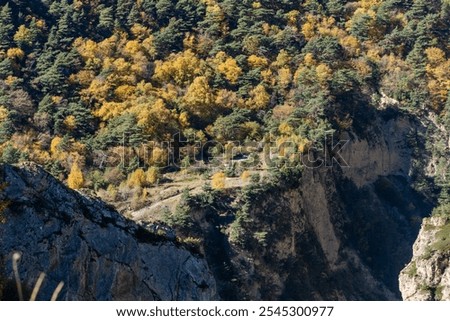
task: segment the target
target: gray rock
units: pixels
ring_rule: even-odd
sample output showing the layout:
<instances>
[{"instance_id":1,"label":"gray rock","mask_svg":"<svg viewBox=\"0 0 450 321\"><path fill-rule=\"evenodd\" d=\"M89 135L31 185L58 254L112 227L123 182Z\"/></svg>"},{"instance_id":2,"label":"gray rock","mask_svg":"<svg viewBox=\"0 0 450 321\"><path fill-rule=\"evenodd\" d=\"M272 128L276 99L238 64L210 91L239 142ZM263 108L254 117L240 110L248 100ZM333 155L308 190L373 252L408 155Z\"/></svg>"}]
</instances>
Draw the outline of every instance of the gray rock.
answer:
<instances>
[{"instance_id":1,"label":"gray rock","mask_svg":"<svg viewBox=\"0 0 450 321\"><path fill-rule=\"evenodd\" d=\"M22 281L26 289L32 289L40 273L44 271L47 275L37 299L48 300L60 280L65 284L59 298L63 300L208 300L217 299L216 284L205 260L163 237L151 233L133 222L129 221L101 201L87 197L67 188L38 166L33 164L26 164L20 167L0 165L0 183L6 183L6 187L0 193L0 201L10 201L9 206L3 214L5 221L0 227L0 258L4 263L5 277L11 280L13 275L11 261L12 253L17 252L22 254L19 266Z\"/></svg>"},{"instance_id":2,"label":"gray rock","mask_svg":"<svg viewBox=\"0 0 450 321\"><path fill-rule=\"evenodd\" d=\"M438 244L443 241L439 238L439 234L445 233L448 238L449 219L441 217L432 217L424 219L419 235L413 247L413 257L408 265L401 271L399 279L401 293L404 300L411 301L446 301L450 300L450 268L449 264L450 258L450 248Z\"/></svg>"}]
</instances>

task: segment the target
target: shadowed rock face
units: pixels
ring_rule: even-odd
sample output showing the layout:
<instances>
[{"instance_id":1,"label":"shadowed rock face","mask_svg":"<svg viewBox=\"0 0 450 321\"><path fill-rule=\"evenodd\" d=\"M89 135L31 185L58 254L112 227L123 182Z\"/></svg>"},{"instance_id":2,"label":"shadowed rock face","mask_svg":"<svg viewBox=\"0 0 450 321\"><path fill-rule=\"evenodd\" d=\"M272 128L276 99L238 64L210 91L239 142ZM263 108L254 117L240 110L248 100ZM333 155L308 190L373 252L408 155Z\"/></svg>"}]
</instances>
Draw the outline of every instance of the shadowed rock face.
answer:
<instances>
[{"instance_id":1,"label":"shadowed rock face","mask_svg":"<svg viewBox=\"0 0 450 321\"><path fill-rule=\"evenodd\" d=\"M209 270L205 260L178 246L145 230L136 224L126 219L102 202L86 197L79 193L68 189L41 168L30 163L20 168L0 164L0 184L6 186L0 193L0 201L9 203L7 210L3 213L4 223L0 225L0 258L3 262L5 278L12 279L11 257L14 251L23 254L18 268L26 291L32 288L41 271L47 274L37 299L48 300L56 286L62 280L65 284L59 298L65 300L205 300L218 299L215 281ZM16 293L13 289L6 287L3 294L6 299L14 299Z\"/></svg>"}]
</instances>

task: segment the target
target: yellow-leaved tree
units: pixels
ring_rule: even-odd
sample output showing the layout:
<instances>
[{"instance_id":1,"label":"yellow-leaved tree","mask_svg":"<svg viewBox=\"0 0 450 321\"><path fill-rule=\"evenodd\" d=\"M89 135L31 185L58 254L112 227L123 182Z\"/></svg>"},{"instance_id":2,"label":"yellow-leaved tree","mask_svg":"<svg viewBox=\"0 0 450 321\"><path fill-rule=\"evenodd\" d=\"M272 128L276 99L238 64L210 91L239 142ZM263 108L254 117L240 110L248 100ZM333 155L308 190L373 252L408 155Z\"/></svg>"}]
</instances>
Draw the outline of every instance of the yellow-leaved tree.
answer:
<instances>
[{"instance_id":1,"label":"yellow-leaved tree","mask_svg":"<svg viewBox=\"0 0 450 321\"><path fill-rule=\"evenodd\" d=\"M212 91L211 87L209 86L207 78L203 76L195 78L193 82L188 88L184 97L183 98L183 102L185 106L192 114L196 115L201 118L207 119L212 114L215 100Z\"/></svg>"},{"instance_id":2,"label":"yellow-leaved tree","mask_svg":"<svg viewBox=\"0 0 450 321\"><path fill-rule=\"evenodd\" d=\"M235 59L229 57L227 58L226 58L224 62L219 64L217 67L217 69L231 84L235 84L239 78L242 74L242 70L238 65Z\"/></svg>"},{"instance_id":3,"label":"yellow-leaved tree","mask_svg":"<svg viewBox=\"0 0 450 321\"><path fill-rule=\"evenodd\" d=\"M426 68L428 79L428 87L432 96L433 107L438 110L444 105L447 99L450 86L450 60L446 59L445 52L440 49L435 47L432 47L425 50L427 58L427 62Z\"/></svg>"},{"instance_id":4,"label":"yellow-leaved tree","mask_svg":"<svg viewBox=\"0 0 450 321\"><path fill-rule=\"evenodd\" d=\"M267 92L264 86L260 84L254 88L250 93L251 98L247 101L247 104L249 108L258 110L263 109L267 107L270 101L271 97Z\"/></svg>"},{"instance_id":5,"label":"yellow-leaved tree","mask_svg":"<svg viewBox=\"0 0 450 321\"><path fill-rule=\"evenodd\" d=\"M155 71L153 76L154 80L158 81L162 83L166 83L172 80L178 85L185 85L191 81L197 76L200 75L203 67L203 62L189 49L185 51L180 53L170 55L168 59L163 62L158 60L155 64Z\"/></svg>"},{"instance_id":6,"label":"yellow-leaved tree","mask_svg":"<svg viewBox=\"0 0 450 321\"><path fill-rule=\"evenodd\" d=\"M77 162L78 161L75 161L72 166L67 180L67 185L68 183L69 188L75 189L79 189L83 187L84 183L84 179L83 174Z\"/></svg>"},{"instance_id":7,"label":"yellow-leaved tree","mask_svg":"<svg viewBox=\"0 0 450 321\"><path fill-rule=\"evenodd\" d=\"M144 170L141 168L139 168L129 175L127 183L129 187L136 187L141 188L145 185L146 181L146 176Z\"/></svg>"},{"instance_id":8,"label":"yellow-leaved tree","mask_svg":"<svg viewBox=\"0 0 450 321\"><path fill-rule=\"evenodd\" d=\"M152 185L156 183L157 182L159 177L159 173L158 168L154 167L151 167L147 170L146 175L146 181L148 185Z\"/></svg>"},{"instance_id":9,"label":"yellow-leaved tree","mask_svg":"<svg viewBox=\"0 0 450 321\"><path fill-rule=\"evenodd\" d=\"M226 177L224 173L222 172L217 172L212 176L211 187L214 189L221 189L225 188L225 181Z\"/></svg>"}]
</instances>

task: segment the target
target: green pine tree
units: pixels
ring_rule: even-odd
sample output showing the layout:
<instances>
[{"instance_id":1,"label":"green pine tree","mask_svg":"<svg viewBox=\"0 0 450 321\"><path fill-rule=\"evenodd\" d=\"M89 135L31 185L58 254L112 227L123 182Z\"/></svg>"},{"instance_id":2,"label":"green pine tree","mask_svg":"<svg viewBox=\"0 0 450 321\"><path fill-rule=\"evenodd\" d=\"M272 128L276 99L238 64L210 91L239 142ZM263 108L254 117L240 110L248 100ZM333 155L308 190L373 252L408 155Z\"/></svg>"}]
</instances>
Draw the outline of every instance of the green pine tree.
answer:
<instances>
[{"instance_id":1,"label":"green pine tree","mask_svg":"<svg viewBox=\"0 0 450 321\"><path fill-rule=\"evenodd\" d=\"M99 20L98 27L101 31L103 33L107 35L108 35L113 31L114 25L114 18L113 11L112 7L108 7L101 9L99 13Z\"/></svg>"},{"instance_id":2,"label":"green pine tree","mask_svg":"<svg viewBox=\"0 0 450 321\"><path fill-rule=\"evenodd\" d=\"M14 31L14 25L12 19L12 14L11 7L10 9L8 2L7 4L3 6L0 12L0 50L4 50L9 48L12 42L12 39Z\"/></svg>"}]
</instances>

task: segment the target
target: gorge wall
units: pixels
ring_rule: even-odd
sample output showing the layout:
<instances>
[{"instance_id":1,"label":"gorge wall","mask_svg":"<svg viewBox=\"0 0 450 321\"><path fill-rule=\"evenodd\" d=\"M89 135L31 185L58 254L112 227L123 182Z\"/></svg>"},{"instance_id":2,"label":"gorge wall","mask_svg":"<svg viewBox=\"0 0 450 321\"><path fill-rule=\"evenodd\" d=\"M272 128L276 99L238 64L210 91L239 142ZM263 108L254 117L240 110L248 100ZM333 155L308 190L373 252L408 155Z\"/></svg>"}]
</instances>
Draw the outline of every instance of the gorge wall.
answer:
<instances>
[{"instance_id":1,"label":"gorge wall","mask_svg":"<svg viewBox=\"0 0 450 321\"><path fill-rule=\"evenodd\" d=\"M341 153L349 167L334 166L327 168L305 169L298 181L286 186L281 182L268 189L256 185L250 188L261 192L253 192L247 221L242 223L242 232L239 242L229 242L233 227L228 223L236 219L236 214L224 208L201 208L195 215L197 223L205 237L205 246L206 257L216 278L220 294L224 299L303 300L401 300L398 279L399 271L411 260L413 243L417 236L422 218L429 215L434 204L426 195L418 192L413 188L414 170L412 163L414 150L423 143L420 135L421 125L412 117L389 110L377 111L369 125L359 126L365 130L346 131L340 138L350 140ZM222 249L219 256L216 248Z\"/></svg>"},{"instance_id":2,"label":"gorge wall","mask_svg":"<svg viewBox=\"0 0 450 321\"><path fill-rule=\"evenodd\" d=\"M450 300L450 253L449 249L450 245L450 223L447 218L439 217L432 217L424 219L421 230L413 248L413 257L411 261L401 272L399 280L403 299L414 301L431 300L435 301L446 300Z\"/></svg>"}]
</instances>

